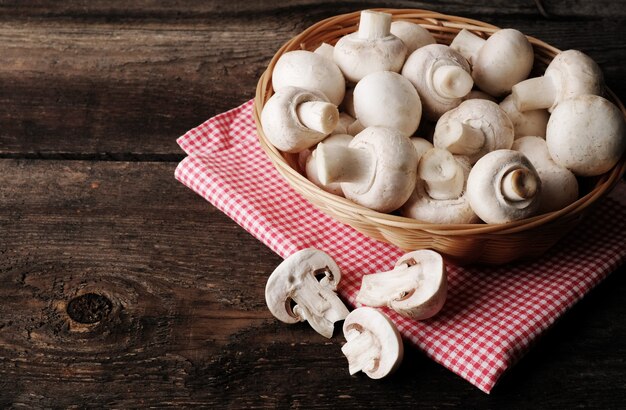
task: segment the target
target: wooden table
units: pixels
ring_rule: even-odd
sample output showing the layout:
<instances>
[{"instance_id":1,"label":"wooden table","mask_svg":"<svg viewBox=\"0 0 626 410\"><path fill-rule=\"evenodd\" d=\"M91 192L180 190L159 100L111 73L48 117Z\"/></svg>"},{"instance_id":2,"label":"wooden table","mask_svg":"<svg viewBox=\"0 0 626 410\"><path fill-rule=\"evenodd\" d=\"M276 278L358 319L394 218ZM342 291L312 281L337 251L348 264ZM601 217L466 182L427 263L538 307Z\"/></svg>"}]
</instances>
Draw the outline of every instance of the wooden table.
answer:
<instances>
[{"instance_id":1,"label":"wooden table","mask_svg":"<svg viewBox=\"0 0 626 410\"><path fill-rule=\"evenodd\" d=\"M411 348L399 372L387 380L371 381L362 374L351 378L340 350L343 338L324 339L305 325L286 326L273 319L265 306L263 291L266 278L281 259L218 211L173 178L174 168L183 156L174 139L211 116L252 99L257 79L279 45L314 22L331 15L375 6L424 8L477 18L504 27L514 27L563 49L579 48L601 64L608 84L623 101L626 97L626 1L554 0L542 4L531 1L315 2L304 0L279 3L235 1L34 1L8 0L0 2L0 407L109 406L121 408L155 406L251 407L403 407L520 408L623 407L626 396L626 314L624 269L610 277L561 320L501 382L490 397Z\"/></svg>"}]
</instances>

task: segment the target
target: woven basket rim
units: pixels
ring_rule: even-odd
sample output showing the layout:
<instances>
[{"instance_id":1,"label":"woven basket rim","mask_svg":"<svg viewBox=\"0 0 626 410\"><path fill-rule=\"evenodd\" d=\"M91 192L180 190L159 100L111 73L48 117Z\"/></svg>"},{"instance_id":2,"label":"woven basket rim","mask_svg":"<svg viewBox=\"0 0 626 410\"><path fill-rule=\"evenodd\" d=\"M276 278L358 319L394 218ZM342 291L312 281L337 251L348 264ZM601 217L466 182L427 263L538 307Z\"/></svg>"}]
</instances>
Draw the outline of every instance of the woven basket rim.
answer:
<instances>
[{"instance_id":1,"label":"woven basket rim","mask_svg":"<svg viewBox=\"0 0 626 410\"><path fill-rule=\"evenodd\" d=\"M372 223L398 229L419 230L428 233L450 236L477 235L489 234L505 235L532 229L556 221L565 217L577 217L611 190L626 171L626 152L612 169L601 176L593 189L563 209L512 222L500 224L477 223L473 224L434 224L402 216L377 212L359 205L345 198L328 193L315 185L297 170L291 167L281 152L268 141L262 130L260 118L263 105L273 93L271 82L271 74L273 67L283 53L289 51L303 49L311 50L321 42L310 41L307 37L312 33L334 30L337 35L343 35L356 30L360 11L328 17L312 25L282 45L273 57L258 81L254 103L254 115L260 144L278 171L300 193L307 192L338 212L354 214ZM392 14L394 20L420 19L426 22L420 24L429 30L453 30L457 32L464 28L484 36L490 34L501 28L478 20L421 9L401 9L375 8L375 10ZM526 36L534 47L535 57L544 57L540 61L546 64L561 50L532 36ZM605 96L617 106L626 119L626 109L617 96L607 87Z\"/></svg>"}]
</instances>

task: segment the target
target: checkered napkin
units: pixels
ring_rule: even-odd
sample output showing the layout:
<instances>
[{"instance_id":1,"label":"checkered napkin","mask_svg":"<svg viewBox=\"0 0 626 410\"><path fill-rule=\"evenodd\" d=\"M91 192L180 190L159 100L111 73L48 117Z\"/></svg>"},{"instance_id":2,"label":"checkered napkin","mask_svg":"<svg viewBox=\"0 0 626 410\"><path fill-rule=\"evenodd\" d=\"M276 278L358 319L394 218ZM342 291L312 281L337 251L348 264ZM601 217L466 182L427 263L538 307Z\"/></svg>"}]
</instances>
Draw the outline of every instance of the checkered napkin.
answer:
<instances>
[{"instance_id":1,"label":"checkered napkin","mask_svg":"<svg viewBox=\"0 0 626 410\"><path fill-rule=\"evenodd\" d=\"M446 305L435 318L419 322L404 318L391 311L386 311L398 327L404 338L434 360L488 393L502 374L524 354L532 343L577 301L626 260L626 184L622 183L578 227L545 256L535 262L496 267L465 267L449 266L449 289ZM362 275L391 269L403 252L394 246L373 240L320 212L293 190L274 168L258 143L253 116L253 102L249 101L239 107L210 119L177 140L188 156L177 167L175 175L178 180L199 194L280 255L286 257L301 249L311 247L323 250L334 258L343 271L339 291L343 300L354 306Z\"/></svg>"}]
</instances>

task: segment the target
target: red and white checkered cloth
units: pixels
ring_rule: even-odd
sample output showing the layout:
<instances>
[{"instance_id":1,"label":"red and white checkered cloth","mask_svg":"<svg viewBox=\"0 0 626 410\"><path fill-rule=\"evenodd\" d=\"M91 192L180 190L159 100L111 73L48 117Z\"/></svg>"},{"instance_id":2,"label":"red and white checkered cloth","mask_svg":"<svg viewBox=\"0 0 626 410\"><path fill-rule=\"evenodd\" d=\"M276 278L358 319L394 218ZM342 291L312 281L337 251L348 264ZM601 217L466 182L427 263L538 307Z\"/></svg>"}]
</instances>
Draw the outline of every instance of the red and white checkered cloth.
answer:
<instances>
[{"instance_id":1,"label":"red and white checkered cloth","mask_svg":"<svg viewBox=\"0 0 626 410\"><path fill-rule=\"evenodd\" d=\"M626 260L626 184L621 183L582 224L545 256L535 262L496 267L449 267L449 291L446 305L435 318L420 322L413 321L386 310L405 338L433 359L488 393L501 375L527 351L532 342L560 316L597 284ZM286 257L303 248L318 248L331 255L342 269L342 281L338 288L343 300L354 306L362 275L390 269L403 252L394 246L375 241L322 213L293 190L274 168L258 143L253 115L253 103L250 101L237 108L210 119L178 139L178 143L188 155L176 168L176 178L199 194L280 255Z\"/></svg>"}]
</instances>

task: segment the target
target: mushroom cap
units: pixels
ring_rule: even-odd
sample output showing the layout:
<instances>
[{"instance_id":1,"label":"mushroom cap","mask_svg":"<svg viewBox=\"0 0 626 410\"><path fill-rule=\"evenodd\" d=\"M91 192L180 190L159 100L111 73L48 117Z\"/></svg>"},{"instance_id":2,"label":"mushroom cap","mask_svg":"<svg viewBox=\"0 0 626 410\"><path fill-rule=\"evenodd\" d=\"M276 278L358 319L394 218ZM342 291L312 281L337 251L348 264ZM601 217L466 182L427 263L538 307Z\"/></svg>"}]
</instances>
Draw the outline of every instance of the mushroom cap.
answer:
<instances>
[{"instance_id":1,"label":"mushroom cap","mask_svg":"<svg viewBox=\"0 0 626 410\"><path fill-rule=\"evenodd\" d=\"M367 75L357 83L353 94L354 108L357 118L364 127L377 126L392 128L399 130L402 134L408 137L416 131L420 122L422 111L422 107L418 93L411 83L404 77L396 72L386 71L378 71Z\"/></svg>"},{"instance_id":2,"label":"mushroom cap","mask_svg":"<svg viewBox=\"0 0 626 410\"><path fill-rule=\"evenodd\" d=\"M335 292L341 279L341 272L339 267L329 255L319 250L310 248L301 250L291 255L278 265L268 279L265 290L265 297L267 306L275 318L285 323L296 323L304 319L294 313L291 307L292 296L296 293L309 276L314 277L323 273L324 277L318 282L322 287Z\"/></svg>"},{"instance_id":3,"label":"mushroom cap","mask_svg":"<svg viewBox=\"0 0 626 410\"><path fill-rule=\"evenodd\" d=\"M417 273L417 286L403 298L395 299L390 301L389 307L393 309L402 315L417 320L423 320L434 316L441 310L445 302L447 294L447 276L446 267L442 257L439 253L431 250L424 249L407 253L397 260L394 269L414 269L418 266Z\"/></svg>"},{"instance_id":4,"label":"mushroom cap","mask_svg":"<svg viewBox=\"0 0 626 410\"><path fill-rule=\"evenodd\" d=\"M322 189L328 192L339 196L343 196L343 192L340 183L336 182L323 185L319 179L316 164L316 150L313 150L310 156L306 160L306 175L309 180ZM333 134L322 141L331 146L336 144L337 145L348 146L353 138L353 135L345 134Z\"/></svg>"},{"instance_id":5,"label":"mushroom cap","mask_svg":"<svg viewBox=\"0 0 626 410\"><path fill-rule=\"evenodd\" d=\"M449 98L437 93L433 84L434 74L437 69L442 66L458 66L470 74L470 65L463 56L446 45L436 44L431 44L419 48L408 57L402 69L402 75L408 79L413 85L416 88L422 102L424 114L428 119L436 121L442 115L446 112L458 106L463 100L463 98Z\"/></svg>"},{"instance_id":6,"label":"mushroom cap","mask_svg":"<svg viewBox=\"0 0 626 410\"><path fill-rule=\"evenodd\" d=\"M499 104L500 108L508 115L514 127L514 137L518 138L526 136L537 136L545 138L547 125L550 115L547 110L542 109L523 111L519 111L515 103L513 96L509 95Z\"/></svg>"},{"instance_id":7,"label":"mushroom cap","mask_svg":"<svg viewBox=\"0 0 626 410\"><path fill-rule=\"evenodd\" d=\"M428 194L424 180L418 178L414 190L409 198L400 209L401 215L421 221L430 223L441 224L457 224L474 223L478 221L478 217L470 205L466 192L466 185L471 167L468 159L463 156L454 156L454 158L461 166L464 173L465 185L462 193L458 198L450 199L434 199Z\"/></svg>"},{"instance_id":8,"label":"mushroom cap","mask_svg":"<svg viewBox=\"0 0 626 410\"><path fill-rule=\"evenodd\" d=\"M358 204L380 212L390 212L400 207L409 197L415 185L417 169L417 154L409 138L405 137L398 131L390 128L380 127L369 127L357 134L350 144L350 148L365 149L374 159L375 170L371 173L372 178L362 183L342 182L341 186L344 193L347 198Z\"/></svg>"},{"instance_id":9,"label":"mushroom cap","mask_svg":"<svg viewBox=\"0 0 626 410\"><path fill-rule=\"evenodd\" d=\"M497 103L497 99L483 91L479 90L471 90L464 98L463 96L463 100L476 99L484 99Z\"/></svg>"},{"instance_id":10,"label":"mushroom cap","mask_svg":"<svg viewBox=\"0 0 626 410\"><path fill-rule=\"evenodd\" d=\"M567 100L580 95L602 95L604 91L604 79L601 69L595 61L585 54L577 50L567 50L560 53L554 58L545 71L544 76L549 78L553 81L557 94L553 105L547 110L552 112L561 101Z\"/></svg>"},{"instance_id":11,"label":"mushroom cap","mask_svg":"<svg viewBox=\"0 0 626 410\"><path fill-rule=\"evenodd\" d=\"M411 137L410 140L413 145L415 149L417 154L418 163L419 165L419 161L424 154L431 149L434 148L433 144L429 141L424 138L418 137Z\"/></svg>"},{"instance_id":12,"label":"mushroom cap","mask_svg":"<svg viewBox=\"0 0 626 410\"><path fill-rule=\"evenodd\" d=\"M472 75L477 86L482 90L491 95L498 96L511 92L512 86L528 77L533 66L534 58L533 48L524 34L514 29L503 29L496 32L489 37L472 61Z\"/></svg>"},{"instance_id":13,"label":"mushroom cap","mask_svg":"<svg viewBox=\"0 0 626 410\"><path fill-rule=\"evenodd\" d=\"M354 310L346 317L343 326L343 333L348 343L360 334L364 332L370 332L376 341L380 349L378 357L373 359L374 368L370 369L363 369L363 372L372 379L379 379L395 371L399 366L403 358L404 350L402 339L394 323L384 314L376 309L368 307L362 307Z\"/></svg>"},{"instance_id":14,"label":"mushroom cap","mask_svg":"<svg viewBox=\"0 0 626 410\"><path fill-rule=\"evenodd\" d=\"M614 104L600 96L592 95L582 95L561 102L553 111L547 126L546 141L551 156L556 163L571 170L575 174L581 176L593 176L603 174L616 165L626 148L626 127L622 113Z\"/></svg>"},{"instance_id":15,"label":"mushroom cap","mask_svg":"<svg viewBox=\"0 0 626 410\"><path fill-rule=\"evenodd\" d=\"M467 195L473 210L485 223L504 223L521 219L534 215L538 209L541 187L540 177L531 162L521 153L512 150L502 149L488 153L476 162L470 172L467 183ZM502 190L504 178L510 173L517 170L522 170L529 173L536 184L535 194L526 199L518 201L513 201L506 198Z\"/></svg>"},{"instance_id":16,"label":"mushroom cap","mask_svg":"<svg viewBox=\"0 0 626 410\"><path fill-rule=\"evenodd\" d=\"M401 39L407 47L407 55L409 55L417 49L428 44L435 44L436 41L430 32L426 29L418 24L407 21L393 21L390 30L392 34Z\"/></svg>"},{"instance_id":17,"label":"mushroom cap","mask_svg":"<svg viewBox=\"0 0 626 410\"><path fill-rule=\"evenodd\" d=\"M282 151L292 153L300 152L315 145L326 137L326 134L308 128L301 123L297 114L296 110L299 105L305 102L318 101L328 102L327 98L321 92L309 91L295 87L285 87L275 93L266 103L263 108L261 116L261 122L263 131L270 142L277 148Z\"/></svg>"},{"instance_id":18,"label":"mushroom cap","mask_svg":"<svg viewBox=\"0 0 626 410\"><path fill-rule=\"evenodd\" d=\"M538 212L539 214L553 211L561 209L573 202L578 198L578 182L574 174L566 168L562 167L555 163L549 153L546 141L542 138L534 136L527 136L515 140L513 144L512 149L520 152L526 156L536 169L541 180L542 184L540 206Z\"/></svg>"},{"instance_id":19,"label":"mushroom cap","mask_svg":"<svg viewBox=\"0 0 626 410\"><path fill-rule=\"evenodd\" d=\"M295 50L283 54L279 59L275 65L272 74L272 84L275 91L278 91L286 87L291 86L302 88L311 91L317 91L323 93L329 101L338 106L343 101L346 86L345 80L341 71L337 65L330 59L325 57L321 54L303 50Z\"/></svg>"},{"instance_id":20,"label":"mushroom cap","mask_svg":"<svg viewBox=\"0 0 626 410\"><path fill-rule=\"evenodd\" d=\"M338 41L335 46L333 57L335 62L340 69L347 80L355 83L359 81L368 74L379 71L387 71L400 72L405 59L407 51L406 45L397 37L391 34L386 37L369 40L365 39L359 37L357 32L341 37Z\"/></svg>"},{"instance_id":21,"label":"mushroom cap","mask_svg":"<svg viewBox=\"0 0 626 410\"><path fill-rule=\"evenodd\" d=\"M512 122L504 111L495 103L491 101L482 99L470 99L462 102L458 107L443 114L437 123L433 140L434 146L440 148L445 148L441 141L442 139L442 134L446 129L446 122L452 119L459 121L483 132L485 139L483 147L477 152L468 156L471 164L475 163L479 158L492 151L502 149L510 149L514 140L514 130Z\"/></svg>"}]
</instances>

